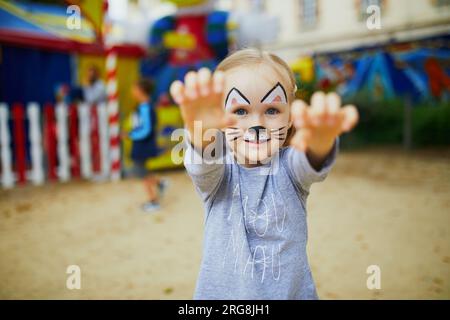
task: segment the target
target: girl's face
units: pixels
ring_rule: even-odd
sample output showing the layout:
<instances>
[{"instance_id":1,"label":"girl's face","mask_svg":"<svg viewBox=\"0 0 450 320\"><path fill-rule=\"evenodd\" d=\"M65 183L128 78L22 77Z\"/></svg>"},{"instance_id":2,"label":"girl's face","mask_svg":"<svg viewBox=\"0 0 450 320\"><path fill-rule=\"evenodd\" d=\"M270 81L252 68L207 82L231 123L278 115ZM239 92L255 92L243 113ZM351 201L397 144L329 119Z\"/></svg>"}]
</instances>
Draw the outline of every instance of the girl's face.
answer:
<instances>
[{"instance_id":1,"label":"girl's face","mask_svg":"<svg viewBox=\"0 0 450 320\"><path fill-rule=\"evenodd\" d=\"M290 109L288 101L288 95L292 89L287 84L272 67L262 64L257 66L246 66L234 68L226 72L225 87L223 101L225 112L234 114L237 120L234 126L225 129L226 139L238 162L248 167L257 166L269 159L281 148L286 140L288 130L291 126L290 117Z\"/></svg>"}]
</instances>

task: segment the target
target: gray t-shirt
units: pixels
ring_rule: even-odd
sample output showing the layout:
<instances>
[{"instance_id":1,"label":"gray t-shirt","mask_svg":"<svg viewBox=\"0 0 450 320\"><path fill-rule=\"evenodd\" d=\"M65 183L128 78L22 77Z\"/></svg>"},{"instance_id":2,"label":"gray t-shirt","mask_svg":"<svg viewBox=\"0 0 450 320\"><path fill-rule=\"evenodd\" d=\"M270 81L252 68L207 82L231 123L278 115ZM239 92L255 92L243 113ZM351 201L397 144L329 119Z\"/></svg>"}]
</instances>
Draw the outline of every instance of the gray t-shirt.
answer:
<instances>
[{"instance_id":1,"label":"gray t-shirt","mask_svg":"<svg viewBox=\"0 0 450 320\"><path fill-rule=\"evenodd\" d=\"M316 171L309 163L305 154L290 147L280 149L278 156L274 156L270 163L257 168L247 168L237 164L227 147L224 147L224 159L223 163L193 164L191 160L200 154L188 144L184 160L185 166L205 206L203 257L195 292L194 299L317 299L315 285L311 274L306 251L307 237L306 202L311 184L325 179L336 157L338 143L336 142L332 152L320 171Z\"/></svg>"}]
</instances>

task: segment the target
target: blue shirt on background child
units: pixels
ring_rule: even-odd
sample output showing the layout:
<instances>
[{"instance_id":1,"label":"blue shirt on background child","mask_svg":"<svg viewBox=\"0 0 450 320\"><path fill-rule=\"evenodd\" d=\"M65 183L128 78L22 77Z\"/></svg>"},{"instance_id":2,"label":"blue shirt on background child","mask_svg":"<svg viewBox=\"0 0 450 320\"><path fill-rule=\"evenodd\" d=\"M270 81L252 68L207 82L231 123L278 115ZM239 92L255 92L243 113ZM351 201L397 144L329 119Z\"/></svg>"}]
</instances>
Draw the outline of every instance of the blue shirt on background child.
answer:
<instances>
[{"instance_id":1,"label":"blue shirt on background child","mask_svg":"<svg viewBox=\"0 0 450 320\"><path fill-rule=\"evenodd\" d=\"M129 134L130 139L134 142L132 144L131 157L133 161L142 162L147 160L148 158L157 156L159 152L156 141L156 128L157 122L156 113L152 105L148 101L140 104L135 112L133 113L132 118L133 127Z\"/></svg>"}]
</instances>

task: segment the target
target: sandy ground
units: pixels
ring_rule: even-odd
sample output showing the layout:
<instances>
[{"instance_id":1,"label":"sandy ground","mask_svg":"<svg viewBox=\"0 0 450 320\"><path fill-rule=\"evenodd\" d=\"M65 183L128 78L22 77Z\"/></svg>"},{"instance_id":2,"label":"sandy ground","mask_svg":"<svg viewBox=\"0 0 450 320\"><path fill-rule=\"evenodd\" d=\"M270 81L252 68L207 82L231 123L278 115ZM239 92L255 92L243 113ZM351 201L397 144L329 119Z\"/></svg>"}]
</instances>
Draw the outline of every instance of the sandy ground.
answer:
<instances>
[{"instance_id":1,"label":"sandy ground","mask_svg":"<svg viewBox=\"0 0 450 320\"><path fill-rule=\"evenodd\" d=\"M191 299L201 258L202 225L203 209L190 181L184 171L164 173L172 181L163 203L163 210L154 216L141 213L138 206L145 195L138 181L130 180L114 183L100 183L77 182L66 184L52 184L41 187L26 187L0 192L0 299L80 299ZM326 181L313 186L308 204L309 214L309 256L319 295L323 299L412 299L450 299L450 150L404 153L398 150L382 149L341 154L335 167ZM81 290L67 290L66 285L66 267L77 264L81 269ZM366 286L366 270L369 265L378 265L381 269L381 290L368 290Z\"/></svg>"}]
</instances>

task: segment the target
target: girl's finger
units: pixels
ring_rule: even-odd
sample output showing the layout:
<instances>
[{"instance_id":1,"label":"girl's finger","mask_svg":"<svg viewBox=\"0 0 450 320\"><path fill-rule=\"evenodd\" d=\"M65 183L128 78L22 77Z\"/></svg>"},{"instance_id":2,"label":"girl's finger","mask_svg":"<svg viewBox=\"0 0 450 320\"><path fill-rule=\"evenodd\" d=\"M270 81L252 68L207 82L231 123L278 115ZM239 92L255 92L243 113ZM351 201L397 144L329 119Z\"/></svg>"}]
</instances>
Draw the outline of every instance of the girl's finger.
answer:
<instances>
[{"instance_id":1,"label":"girl's finger","mask_svg":"<svg viewBox=\"0 0 450 320\"><path fill-rule=\"evenodd\" d=\"M222 93L224 89L225 77L224 73L221 71L216 71L213 76L213 89L215 94L222 94Z\"/></svg>"},{"instance_id":2,"label":"girl's finger","mask_svg":"<svg viewBox=\"0 0 450 320\"><path fill-rule=\"evenodd\" d=\"M311 116L312 123L315 125L318 125L323 122L324 118L326 115L326 97L324 93L322 92L318 92L314 93L311 99L311 107L309 111L309 115Z\"/></svg>"},{"instance_id":3,"label":"girl's finger","mask_svg":"<svg viewBox=\"0 0 450 320\"><path fill-rule=\"evenodd\" d=\"M198 84L201 96L206 96L210 94L211 86L211 73L209 69L205 68L201 68L198 72Z\"/></svg>"},{"instance_id":4,"label":"girl's finger","mask_svg":"<svg viewBox=\"0 0 450 320\"><path fill-rule=\"evenodd\" d=\"M341 104L341 99L339 95L334 92L327 94L326 98L327 114L327 123L330 125L334 125L340 122L339 112Z\"/></svg>"},{"instance_id":5,"label":"girl's finger","mask_svg":"<svg viewBox=\"0 0 450 320\"><path fill-rule=\"evenodd\" d=\"M184 101L185 100L184 93L184 86L182 82L178 80L175 80L170 87L170 93L174 101L179 105L181 105Z\"/></svg>"},{"instance_id":6,"label":"girl's finger","mask_svg":"<svg viewBox=\"0 0 450 320\"><path fill-rule=\"evenodd\" d=\"M185 79L185 96L189 98L190 99L196 99L198 96L198 80L197 73L193 71L191 71L186 74Z\"/></svg>"},{"instance_id":7,"label":"girl's finger","mask_svg":"<svg viewBox=\"0 0 450 320\"><path fill-rule=\"evenodd\" d=\"M291 108L291 120L292 120L295 127L299 129L307 125L307 105L304 101L300 100L296 100L292 103Z\"/></svg>"},{"instance_id":8,"label":"girl's finger","mask_svg":"<svg viewBox=\"0 0 450 320\"><path fill-rule=\"evenodd\" d=\"M330 92L332 93L327 94L326 99L327 110L328 114L333 115L337 114L340 108L341 104L341 100L340 96L336 93L334 92Z\"/></svg>"},{"instance_id":9,"label":"girl's finger","mask_svg":"<svg viewBox=\"0 0 450 320\"><path fill-rule=\"evenodd\" d=\"M357 124L359 117L358 111L354 105L347 105L342 108L340 112L342 113L342 117L343 119L341 129L342 127L342 131L346 132L349 131Z\"/></svg>"}]
</instances>

